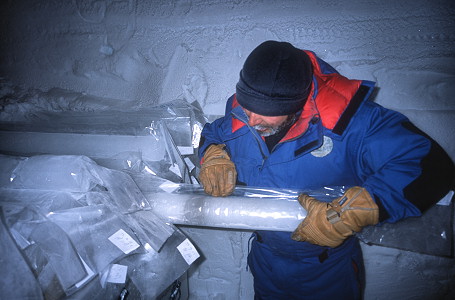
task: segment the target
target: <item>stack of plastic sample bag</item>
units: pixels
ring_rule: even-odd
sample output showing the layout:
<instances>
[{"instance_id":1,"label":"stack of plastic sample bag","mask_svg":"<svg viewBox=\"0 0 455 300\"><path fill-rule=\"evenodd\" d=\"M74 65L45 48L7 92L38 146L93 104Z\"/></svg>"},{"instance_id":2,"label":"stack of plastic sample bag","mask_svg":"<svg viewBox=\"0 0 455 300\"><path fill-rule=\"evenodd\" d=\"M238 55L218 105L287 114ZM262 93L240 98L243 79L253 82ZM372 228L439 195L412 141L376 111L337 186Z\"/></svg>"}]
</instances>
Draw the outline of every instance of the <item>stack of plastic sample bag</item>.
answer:
<instances>
[{"instance_id":1,"label":"stack of plastic sample bag","mask_svg":"<svg viewBox=\"0 0 455 300\"><path fill-rule=\"evenodd\" d=\"M1 210L0 249L2 259L15 268L2 268L1 294L8 299L18 298L73 299L115 299L126 293L133 294L135 299L153 299L184 273L199 255L192 245L180 231L162 220L150 210L150 205L127 173L101 167L85 156L63 156L43 155L26 158L0 155L0 206Z\"/></svg>"}]
</instances>

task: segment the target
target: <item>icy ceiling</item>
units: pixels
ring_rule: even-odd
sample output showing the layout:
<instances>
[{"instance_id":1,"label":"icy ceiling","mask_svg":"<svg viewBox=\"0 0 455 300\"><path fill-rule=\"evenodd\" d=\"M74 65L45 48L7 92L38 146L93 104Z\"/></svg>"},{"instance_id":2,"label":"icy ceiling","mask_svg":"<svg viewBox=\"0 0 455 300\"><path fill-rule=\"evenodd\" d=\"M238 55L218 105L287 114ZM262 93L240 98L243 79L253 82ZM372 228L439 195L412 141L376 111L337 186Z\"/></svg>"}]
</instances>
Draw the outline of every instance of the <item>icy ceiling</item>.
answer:
<instances>
[{"instance_id":1,"label":"icy ceiling","mask_svg":"<svg viewBox=\"0 0 455 300\"><path fill-rule=\"evenodd\" d=\"M396 108L433 109L445 110L454 106L442 96L454 91L448 80L453 81L454 5L452 1L306 1L210 1L205 0L179 1L90 1L75 0L70 2L30 0L1 2L2 35L0 74L16 84L46 90L56 87L82 92L96 96L132 101L144 104L169 101L178 97L195 98L211 112L221 113L222 109L216 105L231 94L246 55L263 40L272 39L289 41L299 47L312 50L347 76L378 81L379 88L388 87L378 100Z\"/></svg>"}]
</instances>

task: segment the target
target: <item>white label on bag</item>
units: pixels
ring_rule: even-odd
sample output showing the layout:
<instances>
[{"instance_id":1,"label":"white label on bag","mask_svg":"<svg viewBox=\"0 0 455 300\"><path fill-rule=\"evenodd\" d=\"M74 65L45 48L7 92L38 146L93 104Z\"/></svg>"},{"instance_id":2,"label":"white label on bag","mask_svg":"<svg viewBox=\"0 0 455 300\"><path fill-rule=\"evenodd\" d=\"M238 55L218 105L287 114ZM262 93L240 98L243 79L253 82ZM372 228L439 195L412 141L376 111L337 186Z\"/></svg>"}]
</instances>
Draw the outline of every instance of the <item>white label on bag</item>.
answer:
<instances>
[{"instance_id":1,"label":"white label on bag","mask_svg":"<svg viewBox=\"0 0 455 300\"><path fill-rule=\"evenodd\" d=\"M109 273L107 280L107 282L114 283L122 284L125 283L126 279L127 271L128 267L124 265L114 264L112 264Z\"/></svg>"},{"instance_id":2,"label":"white label on bag","mask_svg":"<svg viewBox=\"0 0 455 300\"><path fill-rule=\"evenodd\" d=\"M129 235L122 229L121 229L109 237L109 240L123 252L127 254L133 251L139 247L140 245Z\"/></svg>"},{"instance_id":3,"label":"white label on bag","mask_svg":"<svg viewBox=\"0 0 455 300\"><path fill-rule=\"evenodd\" d=\"M199 253L198 252L192 243L187 239L185 239L177 248L188 265L191 265L196 259L200 257Z\"/></svg>"}]
</instances>

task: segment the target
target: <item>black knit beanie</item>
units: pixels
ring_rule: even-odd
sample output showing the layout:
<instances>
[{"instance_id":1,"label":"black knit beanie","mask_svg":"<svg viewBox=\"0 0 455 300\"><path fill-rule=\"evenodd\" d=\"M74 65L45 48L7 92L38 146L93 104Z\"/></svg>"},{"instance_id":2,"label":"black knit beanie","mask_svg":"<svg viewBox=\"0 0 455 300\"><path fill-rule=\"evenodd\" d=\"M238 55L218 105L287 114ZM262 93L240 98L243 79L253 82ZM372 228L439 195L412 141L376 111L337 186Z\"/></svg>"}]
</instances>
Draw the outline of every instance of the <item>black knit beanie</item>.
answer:
<instances>
[{"instance_id":1,"label":"black knit beanie","mask_svg":"<svg viewBox=\"0 0 455 300\"><path fill-rule=\"evenodd\" d=\"M255 48L247 58L240 73L240 78L236 86L236 97L241 106L257 114L267 116L276 116L289 115L297 112L302 109L307 99L310 92L313 72L311 62L307 54L302 50L298 49L286 42L266 41Z\"/></svg>"}]
</instances>

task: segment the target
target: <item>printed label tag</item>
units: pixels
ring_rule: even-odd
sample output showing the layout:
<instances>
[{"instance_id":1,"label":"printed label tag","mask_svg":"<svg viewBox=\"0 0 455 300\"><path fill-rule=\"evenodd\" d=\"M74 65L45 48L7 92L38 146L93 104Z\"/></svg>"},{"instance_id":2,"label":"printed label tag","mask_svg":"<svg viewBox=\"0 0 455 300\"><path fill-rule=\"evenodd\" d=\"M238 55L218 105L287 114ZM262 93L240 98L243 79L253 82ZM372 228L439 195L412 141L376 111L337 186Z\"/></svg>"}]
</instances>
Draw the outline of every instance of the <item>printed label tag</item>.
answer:
<instances>
[{"instance_id":1,"label":"printed label tag","mask_svg":"<svg viewBox=\"0 0 455 300\"><path fill-rule=\"evenodd\" d=\"M128 267L124 265L114 264L112 264L109 273L107 280L107 282L114 283L122 284L125 283L126 279L127 271Z\"/></svg>"},{"instance_id":2,"label":"printed label tag","mask_svg":"<svg viewBox=\"0 0 455 300\"><path fill-rule=\"evenodd\" d=\"M199 253L198 252L192 243L187 239L185 239L177 248L188 265L191 265L196 259L200 257Z\"/></svg>"},{"instance_id":3,"label":"printed label tag","mask_svg":"<svg viewBox=\"0 0 455 300\"><path fill-rule=\"evenodd\" d=\"M126 254L130 253L136 249L140 246L135 240L122 229L120 229L115 233L111 236L109 238L110 241L122 251Z\"/></svg>"}]
</instances>

